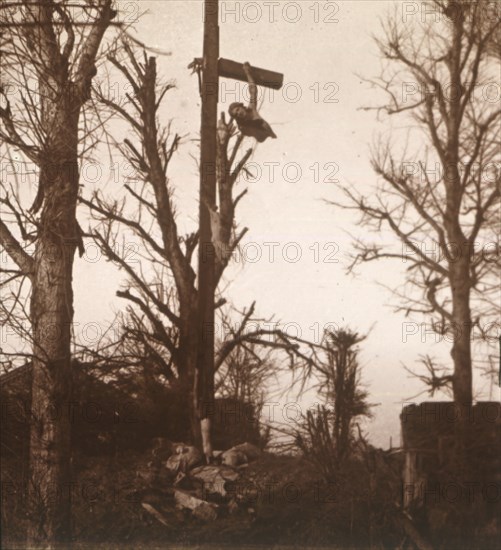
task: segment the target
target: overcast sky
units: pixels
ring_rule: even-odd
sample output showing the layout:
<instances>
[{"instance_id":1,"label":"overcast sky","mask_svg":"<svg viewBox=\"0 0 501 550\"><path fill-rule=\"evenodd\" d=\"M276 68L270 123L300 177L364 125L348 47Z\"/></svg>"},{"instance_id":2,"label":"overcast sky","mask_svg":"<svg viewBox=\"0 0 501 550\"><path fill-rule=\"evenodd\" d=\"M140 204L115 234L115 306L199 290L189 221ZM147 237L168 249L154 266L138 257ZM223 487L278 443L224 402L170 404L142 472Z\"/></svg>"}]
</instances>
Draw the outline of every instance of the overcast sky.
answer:
<instances>
[{"instance_id":1,"label":"overcast sky","mask_svg":"<svg viewBox=\"0 0 501 550\"><path fill-rule=\"evenodd\" d=\"M283 90L265 92L260 112L279 136L257 147L249 167L256 175L255 180L242 178L238 189L249 188L236 214L240 226L250 228L243 243L245 262L238 261L225 278L227 296L240 309L256 300L259 316L274 316L293 333L317 340L325 325L348 326L363 333L372 329L362 349L361 360L372 403L380 403L374 420L368 427L374 442L387 446L391 434L395 443L399 440L399 413L403 402L424 388L403 371L402 362L412 367L420 354L428 353L444 357L448 364L448 343L435 343L435 337L425 333L408 319L391 311L391 293L381 285L395 288L403 282L404 263L369 264L361 268L357 278L346 274L347 255L350 251L350 234L367 238L354 213L343 211L325 202L341 199L337 184L353 184L361 193L370 193L376 179L370 165L369 147L378 134L391 132L390 120L377 121L375 112L359 109L376 101L375 91L357 75L372 77L378 75L379 57L372 36L380 31L380 19L394 5L404 8L404 3L375 1L302 2L221 2L220 31L220 56L285 74ZM172 118L174 130L186 137L170 171L182 227L189 227L197 218L198 175L195 161L200 122L200 102L196 76L190 75L187 65L202 54L202 1L160 1L120 2L138 40L172 54L158 57L158 71L164 81L175 80L177 88L168 93L162 113L166 124ZM113 297L121 276L105 261L94 263L85 257L76 261L76 323L97 322L102 326L123 303ZM245 101L244 85L224 79L220 84L220 110L226 110L232 101ZM377 237L383 241L392 237L383 233Z\"/></svg>"}]
</instances>

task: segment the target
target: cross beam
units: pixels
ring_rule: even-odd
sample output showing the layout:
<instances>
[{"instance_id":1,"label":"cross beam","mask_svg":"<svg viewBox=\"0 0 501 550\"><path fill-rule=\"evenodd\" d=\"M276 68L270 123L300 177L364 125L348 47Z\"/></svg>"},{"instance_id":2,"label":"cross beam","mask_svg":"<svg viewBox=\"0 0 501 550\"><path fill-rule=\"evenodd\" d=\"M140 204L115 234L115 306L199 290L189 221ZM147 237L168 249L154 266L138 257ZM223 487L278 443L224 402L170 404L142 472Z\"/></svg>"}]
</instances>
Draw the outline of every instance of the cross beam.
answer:
<instances>
[{"instance_id":1,"label":"cross beam","mask_svg":"<svg viewBox=\"0 0 501 550\"><path fill-rule=\"evenodd\" d=\"M252 66L252 75L255 81L256 85L273 89L278 90L283 86L284 74L253 66ZM243 63L238 62L223 58L218 58L218 75L221 77L247 82L248 80L243 67ZM196 58L195 61L199 66L203 66L203 58Z\"/></svg>"},{"instance_id":2,"label":"cross beam","mask_svg":"<svg viewBox=\"0 0 501 550\"><path fill-rule=\"evenodd\" d=\"M280 73L252 66L252 75L255 81L256 85L270 88L278 90L282 87L283 83L284 75ZM230 60L222 58L219 58L218 67L219 76L247 82L247 77L243 68L243 64Z\"/></svg>"}]
</instances>

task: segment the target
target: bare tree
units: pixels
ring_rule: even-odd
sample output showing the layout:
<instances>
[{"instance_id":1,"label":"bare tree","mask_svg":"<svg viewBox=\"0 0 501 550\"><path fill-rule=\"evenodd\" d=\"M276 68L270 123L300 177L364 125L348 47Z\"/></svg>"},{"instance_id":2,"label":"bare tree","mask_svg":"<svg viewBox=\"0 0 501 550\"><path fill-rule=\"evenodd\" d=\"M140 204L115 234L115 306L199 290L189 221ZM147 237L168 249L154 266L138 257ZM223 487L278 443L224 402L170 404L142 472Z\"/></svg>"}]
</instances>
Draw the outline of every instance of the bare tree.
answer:
<instances>
[{"instance_id":1,"label":"bare tree","mask_svg":"<svg viewBox=\"0 0 501 550\"><path fill-rule=\"evenodd\" d=\"M36 199L28 210L29 191L6 181L2 182L2 203L5 213L0 224L0 241L14 264L4 282L28 279L31 286L31 299L28 314L31 326L32 357L32 418L30 449L30 492L32 505L28 537L29 544L51 548L58 542L70 540L70 427L68 409L71 384L70 345L73 310L72 272L75 249L82 244L76 217L77 198L79 190L79 172L81 117L85 104L90 97L92 80L96 73L96 62L103 35L116 13L112 8L112 0L97 0L79 5L72 2L47 0L24 0L2 7L2 77L0 117L3 123L0 136L8 151L13 150L38 170ZM25 247L33 243L34 255L29 254Z\"/></svg>"},{"instance_id":2,"label":"bare tree","mask_svg":"<svg viewBox=\"0 0 501 550\"><path fill-rule=\"evenodd\" d=\"M116 144L124 157L134 169L134 177L124 185L127 197L120 201L105 196L102 190L96 190L89 199L82 199L99 223L91 232L106 257L125 271L128 281L116 295L128 301L127 313L123 325L123 348L125 356L131 356L133 348L137 357L147 357L155 362L165 381L185 396L187 414L191 415L192 434L196 442L200 442L199 404L196 383L198 291L194 266L199 239L198 227L188 234L180 234L175 204L172 197L174 188L168 176L169 165L181 142L180 136L170 132L170 126L159 125L158 109L172 84L159 85L155 57L148 57L126 41L121 48L107 58L133 91L124 102L119 102L104 91L100 95L100 102L126 122L131 131L130 136ZM220 279L247 228L236 230L235 214L236 206L247 190L235 194L235 184L253 150L249 149L237 158L243 139L231 122L227 123L223 113L218 124L218 153L217 162L218 206L210 204L212 237L216 268L216 284ZM219 369L236 347L246 341L278 347L300 358L299 344L285 334L265 329L247 330L249 321L254 319L255 303L239 314L239 322L227 325L215 358L215 371ZM128 230L140 244L141 260L135 264L129 262L126 252L116 246L118 235ZM226 303L225 297L219 296L216 305L218 311ZM272 342L267 339L271 333L277 337Z\"/></svg>"},{"instance_id":3,"label":"bare tree","mask_svg":"<svg viewBox=\"0 0 501 550\"><path fill-rule=\"evenodd\" d=\"M400 248L357 240L351 269L361 263L391 258L403 261L406 268L406 281L412 289L397 293L406 314L418 313L426 315L435 331L452 339L453 374L434 372L432 377L435 387L451 384L455 403L468 407L472 401L472 337L475 329L486 340L489 322L499 315L498 293L499 283L499 208L500 190L499 103L489 99L499 77L499 66L493 53L499 41L501 20L499 12L487 1L433 0L435 13L421 20L421 14L407 21L399 19L398 11L384 24L384 37L376 41L385 64L381 76L372 83L388 95L389 102L377 110L415 124L400 147L396 140L379 143L374 150L372 165L379 178L377 189L369 196L360 194L352 187L343 188L349 201L341 206L360 212L362 224L375 231L390 230L401 244Z\"/></svg>"},{"instance_id":4,"label":"bare tree","mask_svg":"<svg viewBox=\"0 0 501 550\"><path fill-rule=\"evenodd\" d=\"M135 324L127 328L128 335L140 340L144 348L153 349L151 341L164 346L169 352L170 364L164 367L170 379L176 379L180 391L194 399L193 390L197 349L197 304L198 294L195 282L196 274L191 262L198 243L198 231L183 237L179 234L175 216L175 206L172 200L172 190L167 173L168 166L180 143L180 136L169 134L169 128L159 126L157 113L163 97L172 88L170 84L162 86L158 84L155 58L145 56L141 61L140 55L129 42L123 42L123 57L119 52L113 52L108 59L134 91L124 104L102 94L99 99L108 108L127 122L133 133L119 145L120 151L136 172L137 180L126 183L127 202L107 201L102 192L96 190L90 200L82 200L102 222L101 229L94 230L93 235L107 257L125 270L131 282L124 289L117 292L118 296L129 301L141 314L130 308L129 313ZM141 243L142 254L153 270L151 278L142 273L142 265L135 268L115 246L112 228L119 224L133 233ZM219 214L223 243L230 251L236 247L239 238L232 240L233 212L235 205L231 195L231 188L241 167L228 180L229 192L220 194L221 210L229 213L229 218ZM151 330L138 333L137 327L146 320ZM226 256L220 258L218 265L220 275L228 260ZM223 125L224 133L232 130Z\"/></svg>"}]
</instances>

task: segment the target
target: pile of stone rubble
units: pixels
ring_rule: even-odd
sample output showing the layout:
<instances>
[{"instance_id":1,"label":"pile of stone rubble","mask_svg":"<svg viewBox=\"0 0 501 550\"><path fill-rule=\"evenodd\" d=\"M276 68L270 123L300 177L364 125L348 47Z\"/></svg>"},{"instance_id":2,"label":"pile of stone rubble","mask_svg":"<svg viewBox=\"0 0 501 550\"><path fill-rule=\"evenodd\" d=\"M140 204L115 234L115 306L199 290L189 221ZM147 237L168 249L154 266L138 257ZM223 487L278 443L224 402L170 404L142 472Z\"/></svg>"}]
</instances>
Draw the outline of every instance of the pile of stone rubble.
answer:
<instances>
[{"instance_id":1,"label":"pile of stone rubble","mask_svg":"<svg viewBox=\"0 0 501 550\"><path fill-rule=\"evenodd\" d=\"M214 520L222 514L233 513L239 510L254 511L246 505L245 491L239 491L237 487L243 470L247 465L261 456L262 452L257 446L244 442L225 451L215 451L213 464L205 464L205 459L196 447L179 443L173 443L163 438L155 438L151 453L152 461L148 463L146 475L141 476L150 490L144 493L148 498L144 498L141 503L144 510L166 526L170 522L163 511L174 506L179 510L189 510L194 517L209 521ZM156 493L156 498L151 498L152 491Z\"/></svg>"}]
</instances>

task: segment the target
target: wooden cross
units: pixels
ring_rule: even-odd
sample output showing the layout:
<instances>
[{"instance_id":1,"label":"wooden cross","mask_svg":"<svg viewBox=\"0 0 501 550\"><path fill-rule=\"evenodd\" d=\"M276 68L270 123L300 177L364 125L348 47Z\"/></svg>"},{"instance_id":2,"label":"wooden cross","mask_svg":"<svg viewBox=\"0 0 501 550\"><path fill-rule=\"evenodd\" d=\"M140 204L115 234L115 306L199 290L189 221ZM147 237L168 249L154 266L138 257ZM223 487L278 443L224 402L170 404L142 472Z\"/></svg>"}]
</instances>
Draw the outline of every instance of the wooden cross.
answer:
<instances>
[{"instance_id":1,"label":"wooden cross","mask_svg":"<svg viewBox=\"0 0 501 550\"><path fill-rule=\"evenodd\" d=\"M210 462L212 454L210 417L208 411L213 410L210 406L214 401L214 306L215 285L214 254L207 254L208 248L212 247L210 219L210 214L207 204L215 204L216 196L216 155L218 92L219 76L247 82L247 78L242 63L219 58L219 35L218 14L219 0L204 0L204 11L205 15L204 28L203 59L196 59L191 66L197 69L202 67L201 149L200 158L200 217L198 279L198 317L197 322L198 344L195 379L195 399L199 413L200 423L200 431L197 435L197 444L201 443L208 462ZM283 74L252 66L252 75L257 85L279 90L283 84Z\"/></svg>"}]
</instances>

